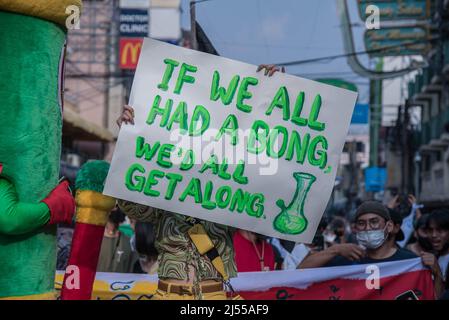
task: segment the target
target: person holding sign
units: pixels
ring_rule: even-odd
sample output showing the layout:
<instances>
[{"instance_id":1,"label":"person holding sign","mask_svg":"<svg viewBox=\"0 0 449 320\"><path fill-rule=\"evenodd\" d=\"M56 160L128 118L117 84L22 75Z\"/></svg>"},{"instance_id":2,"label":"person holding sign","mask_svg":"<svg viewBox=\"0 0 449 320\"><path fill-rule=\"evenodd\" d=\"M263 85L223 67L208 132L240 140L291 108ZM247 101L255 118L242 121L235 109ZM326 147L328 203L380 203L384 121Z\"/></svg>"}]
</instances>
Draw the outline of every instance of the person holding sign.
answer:
<instances>
[{"instance_id":1,"label":"person holding sign","mask_svg":"<svg viewBox=\"0 0 449 320\"><path fill-rule=\"evenodd\" d=\"M223 300L228 298L225 291L222 283L228 284L227 279L238 276L234 257L233 236L235 229L231 227L207 221L202 221L183 215L134 203L126 200L118 200L119 207L130 217L139 221L154 223L156 236L155 246L159 253L158 260L159 264L158 273L159 281L157 291L153 298L157 300ZM122 114L117 121L120 128L123 123L134 124L134 109L130 106L125 106ZM265 70L265 76L271 76L278 71L286 72L284 68L281 69L273 65L260 65L256 71Z\"/></svg>"}]
</instances>

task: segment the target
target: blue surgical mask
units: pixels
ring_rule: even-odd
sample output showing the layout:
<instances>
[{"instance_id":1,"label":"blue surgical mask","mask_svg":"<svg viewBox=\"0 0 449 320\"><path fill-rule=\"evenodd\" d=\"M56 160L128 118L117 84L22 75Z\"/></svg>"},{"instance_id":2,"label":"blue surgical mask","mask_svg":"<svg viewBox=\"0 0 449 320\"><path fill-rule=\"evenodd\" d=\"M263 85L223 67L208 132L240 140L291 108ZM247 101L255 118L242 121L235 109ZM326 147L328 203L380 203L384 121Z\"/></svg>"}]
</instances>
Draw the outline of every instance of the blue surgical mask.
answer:
<instances>
[{"instance_id":1,"label":"blue surgical mask","mask_svg":"<svg viewBox=\"0 0 449 320\"><path fill-rule=\"evenodd\" d=\"M386 228L386 225L385 228L381 230L375 230L363 231L357 232L356 236L358 243L368 249L376 249L380 247L385 242L386 238L385 232Z\"/></svg>"}]
</instances>

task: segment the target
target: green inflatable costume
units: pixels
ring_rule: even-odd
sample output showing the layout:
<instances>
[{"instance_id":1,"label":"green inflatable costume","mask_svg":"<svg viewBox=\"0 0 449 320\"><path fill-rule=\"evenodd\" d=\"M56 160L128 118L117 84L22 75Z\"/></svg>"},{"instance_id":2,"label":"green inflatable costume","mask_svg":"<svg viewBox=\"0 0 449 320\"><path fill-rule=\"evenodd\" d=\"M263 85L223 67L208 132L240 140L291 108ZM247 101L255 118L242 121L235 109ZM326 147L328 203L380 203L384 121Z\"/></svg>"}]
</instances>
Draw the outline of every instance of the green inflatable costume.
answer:
<instances>
[{"instance_id":1,"label":"green inflatable costume","mask_svg":"<svg viewBox=\"0 0 449 320\"><path fill-rule=\"evenodd\" d=\"M66 36L65 21L67 17L66 8L71 5L81 6L81 0L0 0L0 185L0 298L35 298L39 299L54 298L54 282L56 255L56 245L55 236L57 223L71 221L74 209L73 199L67 189L67 183L58 184L61 143L62 115L60 90L61 74Z\"/></svg>"}]
</instances>

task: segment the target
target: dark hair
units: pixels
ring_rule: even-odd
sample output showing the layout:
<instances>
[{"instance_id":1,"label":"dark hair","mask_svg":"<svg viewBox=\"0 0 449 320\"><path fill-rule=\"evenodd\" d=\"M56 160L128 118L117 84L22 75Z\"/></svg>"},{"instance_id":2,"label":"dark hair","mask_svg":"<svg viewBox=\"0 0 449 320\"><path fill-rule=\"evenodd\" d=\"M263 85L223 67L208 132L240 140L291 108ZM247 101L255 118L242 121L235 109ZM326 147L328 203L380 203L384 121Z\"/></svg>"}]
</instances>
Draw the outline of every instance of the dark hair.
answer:
<instances>
[{"instance_id":1,"label":"dark hair","mask_svg":"<svg viewBox=\"0 0 449 320\"><path fill-rule=\"evenodd\" d=\"M410 214L412 209L412 205L409 203L408 196L407 194L399 194L398 197L398 202L399 202L396 208L394 209L397 211L401 218L405 218L406 217Z\"/></svg>"},{"instance_id":2,"label":"dark hair","mask_svg":"<svg viewBox=\"0 0 449 320\"><path fill-rule=\"evenodd\" d=\"M447 209L438 209L433 211L432 211L428 219L427 223L427 227L429 227L431 223L436 223L437 227L445 230L449 230L449 210Z\"/></svg>"},{"instance_id":3,"label":"dark hair","mask_svg":"<svg viewBox=\"0 0 449 320\"><path fill-rule=\"evenodd\" d=\"M317 232L321 232L325 230L327 228L328 224L328 218L324 216L323 216L320 221L319 223Z\"/></svg>"},{"instance_id":4,"label":"dark hair","mask_svg":"<svg viewBox=\"0 0 449 320\"><path fill-rule=\"evenodd\" d=\"M334 231L341 228L345 228L346 226L346 220L344 218L335 216L331 222L330 221L329 227Z\"/></svg>"},{"instance_id":5,"label":"dark hair","mask_svg":"<svg viewBox=\"0 0 449 320\"><path fill-rule=\"evenodd\" d=\"M157 257L158 253L155 247L155 238L154 225L150 223L142 222L137 221L135 225L135 244L136 250L140 255L144 255L148 257L148 258Z\"/></svg>"},{"instance_id":6,"label":"dark hair","mask_svg":"<svg viewBox=\"0 0 449 320\"><path fill-rule=\"evenodd\" d=\"M430 215L428 214L423 214L419 219L415 221L414 226L414 230L416 231L421 228L426 228L427 226Z\"/></svg>"},{"instance_id":7,"label":"dark hair","mask_svg":"<svg viewBox=\"0 0 449 320\"><path fill-rule=\"evenodd\" d=\"M125 221L126 215L122 212L120 208L116 207L110 214L109 216L109 220L112 224L113 223L118 226L119 225Z\"/></svg>"}]
</instances>

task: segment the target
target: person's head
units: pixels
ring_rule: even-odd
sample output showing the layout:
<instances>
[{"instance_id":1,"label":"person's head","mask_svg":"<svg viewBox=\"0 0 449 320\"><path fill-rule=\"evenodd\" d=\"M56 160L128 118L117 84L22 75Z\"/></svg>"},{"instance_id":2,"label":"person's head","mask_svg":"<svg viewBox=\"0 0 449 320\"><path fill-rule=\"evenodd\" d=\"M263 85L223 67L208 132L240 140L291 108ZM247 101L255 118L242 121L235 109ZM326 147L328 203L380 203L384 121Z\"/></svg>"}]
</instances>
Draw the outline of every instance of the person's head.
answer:
<instances>
[{"instance_id":1,"label":"person's head","mask_svg":"<svg viewBox=\"0 0 449 320\"><path fill-rule=\"evenodd\" d=\"M444 254L448 251L449 247L449 211L446 209L440 209L432 212L429 217L427 222L428 232L429 239L432 245L434 250L440 254Z\"/></svg>"},{"instance_id":2,"label":"person's head","mask_svg":"<svg viewBox=\"0 0 449 320\"><path fill-rule=\"evenodd\" d=\"M158 253L155 247L155 237L154 224L137 221L135 224L135 248L138 254L145 257L149 260L157 258Z\"/></svg>"},{"instance_id":3,"label":"person's head","mask_svg":"<svg viewBox=\"0 0 449 320\"><path fill-rule=\"evenodd\" d=\"M111 212L108 218L108 225L115 230L117 230L120 224L124 222L126 217L126 215L119 209L121 208L115 207Z\"/></svg>"},{"instance_id":4,"label":"person's head","mask_svg":"<svg viewBox=\"0 0 449 320\"><path fill-rule=\"evenodd\" d=\"M398 210L388 208L388 211L390 215L393 226L392 236L390 237L393 242L403 241L405 237L403 232L401 228L403 220L403 218L401 214Z\"/></svg>"},{"instance_id":5,"label":"person's head","mask_svg":"<svg viewBox=\"0 0 449 320\"><path fill-rule=\"evenodd\" d=\"M323 233L324 241L329 244L331 244L335 242L340 243L345 234L346 228L346 221L343 217L339 216L334 216L330 223L328 224L326 229Z\"/></svg>"},{"instance_id":6,"label":"person's head","mask_svg":"<svg viewBox=\"0 0 449 320\"><path fill-rule=\"evenodd\" d=\"M414 226L414 236L416 240L419 245L424 251L428 252L432 251L433 248L428 236L429 234L428 226L427 225L430 214L425 214L415 221Z\"/></svg>"},{"instance_id":7,"label":"person's head","mask_svg":"<svg viewBox=\"0 0 449 320\"><path fill-rule=\"evenodd\" d=\"M395 208L394 208L400 216L401 218L405 218L406 217L410 214L412 209L412 205L410 201L409 196L406 194L400 194L398 195L397 204Z\"/></svg>"},{"instance_id":8,"label":"person's head","mask_svg":"<svg viewBox=\"0 0 449 320\"><path fill-rule=\"evenodd\" d=\"M389 236L393 235L394 224L391 219L388 209L381 203L377 201L365 201L357 208L355 215L355 229L358 243L363 246L368 250L375 250L380 248L386 244L386 241Z\"/></svg>"},{"instance_id":9,"label":"person's head","mask_svg":"<svg viewBox=\"0 0 449 320\"><path fill-rule=\"evenodd\" d=\"M332 220L329 227L335 234L339 238L344 236L346 229L346 221L343 217L339 217L337 216Z\"/></svg>"}]
</instances>

